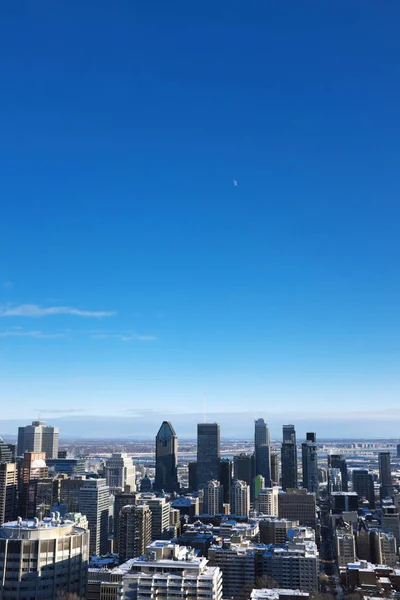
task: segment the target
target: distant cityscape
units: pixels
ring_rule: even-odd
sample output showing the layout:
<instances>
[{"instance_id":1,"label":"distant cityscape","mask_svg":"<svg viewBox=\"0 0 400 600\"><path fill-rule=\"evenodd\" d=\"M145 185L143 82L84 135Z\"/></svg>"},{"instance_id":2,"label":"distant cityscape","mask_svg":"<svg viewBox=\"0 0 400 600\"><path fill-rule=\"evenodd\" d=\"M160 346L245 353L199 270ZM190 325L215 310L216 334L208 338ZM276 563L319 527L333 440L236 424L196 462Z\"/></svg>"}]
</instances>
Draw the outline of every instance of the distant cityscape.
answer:
<instances>
[{"instance_id":1,"label":"distant cityscape","mask_svg":"<svg viewBox=\"0 0 400 600\"><path fill-rule=\"evenodd\" d=\"M255 419L253 440L223 439L218 423L198 423L196 440L184 440L180 446L172 422L163 420L153 440L61 440L59 429L40 420L19 427L16 438L0 438L0 598L5 599L86 598L90 600L160 599L273 600L309 599L321 594L339 599L358 592L360 598L400 596L400 443L396 440L319 440L315 432L297 432L293 424L282 425L282 440L271 440L267 423L263 418Z\"/></svg>"}]
</instances>

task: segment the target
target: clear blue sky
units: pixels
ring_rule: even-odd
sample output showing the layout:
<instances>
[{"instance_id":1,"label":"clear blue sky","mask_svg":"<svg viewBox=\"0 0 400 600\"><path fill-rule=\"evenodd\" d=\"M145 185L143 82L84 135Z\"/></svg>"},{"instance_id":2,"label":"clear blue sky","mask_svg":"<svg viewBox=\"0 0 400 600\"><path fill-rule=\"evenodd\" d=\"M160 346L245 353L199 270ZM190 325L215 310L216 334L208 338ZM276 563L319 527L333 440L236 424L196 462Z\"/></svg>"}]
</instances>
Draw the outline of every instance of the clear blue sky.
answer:
<instances>
[{"instance_id":1,"label":"clear blue sky","mask_svg":"<svg viewBox=\"0 0 400 600\"><path fill-rule=\"evenodd\" d=\"M41 413L53 422L65 412L125 416L152 408L157 423L165 408L182 413L198 413L207 395L209 413L247 410L270 420L295 421L297 415L314 413L329 421L331 411L352 412L355 431L359 430L358 417L371 421L373 411L393 411L389 418L398 431L400 379L400 237L399 230L400 114L400 5L398 1L241 1L81 0L36 2L3 2L0 9L0 168L1 172L0 299L0 399L3 417L27 420ZM376 433L384 436L383 419L377 416Z\"/></svg>"}]
</instances>

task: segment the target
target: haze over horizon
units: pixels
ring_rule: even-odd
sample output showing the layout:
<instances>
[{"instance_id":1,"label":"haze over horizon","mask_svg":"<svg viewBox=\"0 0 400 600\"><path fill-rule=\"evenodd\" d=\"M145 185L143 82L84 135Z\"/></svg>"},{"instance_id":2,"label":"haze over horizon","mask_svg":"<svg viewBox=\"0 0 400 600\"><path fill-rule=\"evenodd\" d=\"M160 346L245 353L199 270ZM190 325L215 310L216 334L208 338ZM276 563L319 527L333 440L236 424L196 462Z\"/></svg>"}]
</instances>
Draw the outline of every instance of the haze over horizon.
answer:
<instances>
[{"instance_id":1,"label":"haze over horizon","mask_svg":"<svg viewBox=\"0 0 400 600\"><path fill-rule=\"evenodd\" d=\"M0 97L2 201L0 248L0 436L40 415L61 429L61 435L129 435L155 435L160 421L170 417L179 437L190 436L202 414L205 395L209 414L220 420L221 435L251 437L254 417L264 416L277 440L284 422L294 422L299 436L314 429L319 437L393 437L400 423L400 277L399 195L400 83L398 73L400 4L368 1L328 4L313 0L305 7L296 1L281 2L154 2L148 3L96 1L73 3L2 4L0 26L2 93Z\"/></svg>"}]
</instances>

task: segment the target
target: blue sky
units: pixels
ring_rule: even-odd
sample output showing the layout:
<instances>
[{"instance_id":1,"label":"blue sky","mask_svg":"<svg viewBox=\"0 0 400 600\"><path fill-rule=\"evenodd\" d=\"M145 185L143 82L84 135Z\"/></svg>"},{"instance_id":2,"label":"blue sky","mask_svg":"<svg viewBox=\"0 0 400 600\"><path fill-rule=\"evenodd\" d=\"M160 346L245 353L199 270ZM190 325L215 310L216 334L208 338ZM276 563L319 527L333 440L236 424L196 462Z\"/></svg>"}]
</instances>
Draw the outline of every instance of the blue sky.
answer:
<instances>
[{"instance_id":1,"label":"blue sky","mask_svg":"<svg viewBox=\"0 0 400 600\"><path fill-rule=\"evenodd\" d=\"M0 24L0 132L1 209L0 262L0 397L3 418L29 420L39 412L51 422L61 422L64 414L108 416L132 421L132 435L140 430L134 416L151 409L156 424L167 410L188 415L185 433L190 433L206 396L210 415L247 412L277 423L317 417L322 436L330 433L330 418L348 415L356 434L361 420L370 433L393 435L398 431L400 379L399 179L400 153L399 2L362 0L350 2L251 1L187 2L77 1L55 3L41 1L2 4ZM251 433L250 418L242 430Z\"/></svg>"}]
</instances>

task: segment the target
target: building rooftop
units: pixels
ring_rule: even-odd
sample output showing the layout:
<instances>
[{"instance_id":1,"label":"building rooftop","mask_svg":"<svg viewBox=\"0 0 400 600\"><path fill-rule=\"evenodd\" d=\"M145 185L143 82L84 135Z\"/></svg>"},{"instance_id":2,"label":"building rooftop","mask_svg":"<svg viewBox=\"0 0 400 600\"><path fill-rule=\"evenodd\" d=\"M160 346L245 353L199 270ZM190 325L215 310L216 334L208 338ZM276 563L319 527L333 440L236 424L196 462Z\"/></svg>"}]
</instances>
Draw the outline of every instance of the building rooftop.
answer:
<instances>
[{"instance_id":1,"label":"building rooftop","mask_svg":"<svg viewBox=\"0 0 400 600\"><path fill-rule=\"evenodd\" d=\"M253 589L252 591L250 600L279 600L279 598L286 596L295 596L304 599L309 598L309 593L298 590L274 588L270 589L264 588L262 589Z\"/></svg>"},{"instance_id":2,"label":"building rooftop","mask_svg":"<svg viewBox=\"0 0 400 600\"><path fill-rule=\"evenodd\" d=\"M87 530L79 526L73 520L62 520L57 513L56 516L41 520L37 519L26 519L18 518L17 520L6 523L0 528L0 538L7 539L51 539L57 537L64 537L70 535L77 535L85 533Z\"/></svg>"}]
</instances>

